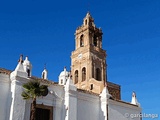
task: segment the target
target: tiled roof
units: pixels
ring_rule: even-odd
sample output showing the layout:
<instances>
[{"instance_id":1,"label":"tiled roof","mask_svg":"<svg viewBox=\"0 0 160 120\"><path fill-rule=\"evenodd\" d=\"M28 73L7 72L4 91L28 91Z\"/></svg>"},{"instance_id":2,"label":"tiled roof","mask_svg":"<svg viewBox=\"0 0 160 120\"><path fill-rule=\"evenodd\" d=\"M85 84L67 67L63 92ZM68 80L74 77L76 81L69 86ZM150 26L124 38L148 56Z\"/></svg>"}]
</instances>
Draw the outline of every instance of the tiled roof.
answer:
<instances>
[{"instance_id":1,"label":"tiled roof","mask_svg":"<svg viewBox=\"0 0 160 120\"><path fill-rule=\"evenodd\" d=\"M59 83L48 80L40 78L33 76L31 77L29 78L32 79L40 81L46 84L53 84L51 85L55 84L54 85ZM0 68L0 73L8 75L11 75L9 74L13 71L9 70L3 68Z\"/></svg>"},{"instance_id":2,"label":"tiled roof","mask_svg":"<svg viewBox=\"0 0 160 120\"><path fill-rule=\"evenodd\" d=\"M89 94L96 95L94 96L99 96L99 94L95 93L94 93L91 91L84 90L80 89L77 89L77 91Z\"/></svg>"},{"instance_id":3,"label":"tiled roof","mask_svg":"<svg viewBox=\"0 0 160 120\"><path fill-rule=\"evenodd\" d=\"M113 100L115 101L126 104L131 105L137 107L139 106L137 105L131 104L131 103L120 100Z\"/></svg>"},{"instance_id":4,"label":"tiled roof","mask_svg":"<svg viewBox=\"0 0 160 120\"><path fill-rule=\"evenodd\" d=\"M31 79L40 81L41 82L45 84L47 84L54 85L52 84L56 85L59 83L55 82L54 82L50 80L40 78L33 76L29 78L31 78Z\"/></svg>"},{"instance_id":5,"label":"tiled roof","mask_svg":"<svg viewBox=\"0 0 160 120\"><path fill-rule=\"evenodd\" d=\"M9 74L13 71L2 68L0 68L0 73L6 74L7 75L11 75Z\"/></svg>"}]
</instances>

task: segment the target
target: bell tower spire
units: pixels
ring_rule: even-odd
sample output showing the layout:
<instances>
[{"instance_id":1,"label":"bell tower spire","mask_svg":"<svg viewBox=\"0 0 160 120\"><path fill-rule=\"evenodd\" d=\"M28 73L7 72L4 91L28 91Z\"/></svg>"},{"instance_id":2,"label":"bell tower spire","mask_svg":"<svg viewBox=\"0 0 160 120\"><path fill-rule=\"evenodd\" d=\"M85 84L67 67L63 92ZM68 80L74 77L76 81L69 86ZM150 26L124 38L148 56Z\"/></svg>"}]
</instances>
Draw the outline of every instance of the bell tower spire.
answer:
<instances>
[{"instance_id":1,"label":"bell tower spire","mask_svg":"<svg viewBox=\"0 0 160 120\"><path fill-rule=\"evenodd\" d=\"M83 20L83 24L79 27L76 29L75 36L75 50L72 52L71 59L72 62L71 69L72 74L74 83L79 89L82 89L90 91L97 93L101 93L105 85L106 81L106 51L102 49L102 34L103 36L102 30L96 27L94 23L94 20L89 12L88 12L84 18Z\"/></svg>"}]
</instances>

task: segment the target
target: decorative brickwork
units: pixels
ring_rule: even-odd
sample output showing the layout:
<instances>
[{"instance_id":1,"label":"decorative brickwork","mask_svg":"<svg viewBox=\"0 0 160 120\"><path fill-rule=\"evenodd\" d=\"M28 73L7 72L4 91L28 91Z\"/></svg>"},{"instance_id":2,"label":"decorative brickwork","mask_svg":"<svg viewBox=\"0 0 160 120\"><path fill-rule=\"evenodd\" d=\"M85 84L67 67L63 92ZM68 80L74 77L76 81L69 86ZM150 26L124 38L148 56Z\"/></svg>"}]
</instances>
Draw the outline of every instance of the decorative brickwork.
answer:
<instances>
[{"instance_id":1,"label":"decorative brickwork","mask_svg":"<svg viewBox=\"0 0 160 120\"><path fill-rule=\"evenodd\" d=\"M88 91L99 94L101 93L104 87L107 80L107 68L106 57L107 55L105 50L103 50L102 45L102 36L103 34L101 29L96 27L94 23L94 19L91 17L90 13L87 13L86 17L83 20L83 24L79 27L77 29L75 33L75 49L72 53L71 58L71 73L73 77L73 81L75 85L76 85L78 89L82 89L83 90ZM120 99L120 86L112 83L108 82L108 88L111 95L116 99ZM86 69L85 70L85 71L82 70ZM84 77L85 75L85 79Z\"/></svg>"},{"instance_id":2,"label":"decorative brickwork","mask_svg":"<svg viewBox=\"0 0 160 120\"><path fill-rule=\"evenodd\" d=\"M109 82L107 82L107 85L109 93L111 94L114 99L120 100L121 98L121 90L120 85Z\"/></svg>"},{"instance_id":3,"label":"decorative brickwork","mask_svg":"<svg viewBox=\"0 0 160 120\"><path fill-rule=\"evenodd\" d=\"M73 81L79 90L80 89L100 94L102 91L104 87L106 79L106 51L102 49L102 34L103 34L101 29L96 27L94 23L94 21L90 14L91 13L87 13L86 17L84 18L82 26L78 27L75 33L75 49L72 53L71 58L71 73L73 77Z\"/></svg>"}]
</instances>

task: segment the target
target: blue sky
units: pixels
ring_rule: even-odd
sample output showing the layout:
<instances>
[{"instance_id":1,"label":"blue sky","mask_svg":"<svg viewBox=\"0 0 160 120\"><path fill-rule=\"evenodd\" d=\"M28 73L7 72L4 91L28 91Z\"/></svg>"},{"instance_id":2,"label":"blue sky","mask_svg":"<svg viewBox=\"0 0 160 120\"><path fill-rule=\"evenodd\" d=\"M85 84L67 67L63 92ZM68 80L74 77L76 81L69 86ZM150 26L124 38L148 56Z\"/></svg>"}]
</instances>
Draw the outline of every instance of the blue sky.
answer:
<instances>
[{"instance_id":1,"label":"blue sky","mask_svg":"<svg viewBox=\"0 0 160 120\"><path fill-rule=\"evenodd\" d=\"M74 34L77 27L82 25L82 21L88 10L90 12L95 21L96 26L102 28L103 34L103 49L107 50L108 78L109 81L120 84L122 91L122 99L130 102L132 91L136 91L138 100L141 104L144 113L160 114L160 36L160 0L96 0L92 1L81 0L77 1L71 0L66 1L62 0L57 1L49 0L44 1L42 0L7 0L5 1L0 1L0 52L1 50L0 59L0 67L12 70L16 67L20 54L24 54L24 56L28 56L33 66L33 75L40 77L45 63L46 63L49 74L48 78L57 82L59 73L62 71L64 66L67 66L67 69L70 70L70 56L75 47L74 42ZM144 120L150 120L145 118Z\"/></svg>"}]
</instances>

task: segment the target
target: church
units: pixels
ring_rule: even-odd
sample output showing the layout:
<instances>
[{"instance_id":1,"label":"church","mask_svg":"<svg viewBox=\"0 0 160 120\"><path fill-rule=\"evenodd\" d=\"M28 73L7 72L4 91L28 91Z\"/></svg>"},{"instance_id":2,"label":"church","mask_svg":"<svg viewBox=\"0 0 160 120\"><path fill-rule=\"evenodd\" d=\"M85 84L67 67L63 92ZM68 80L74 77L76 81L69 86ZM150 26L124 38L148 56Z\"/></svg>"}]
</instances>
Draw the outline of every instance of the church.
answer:
<instances>
[{"instance_id":1,"label":"church","mask_svg":"<svg viewBox=\"0 0 160 120\"><path fill-rule=\"evenodd\" d=\"M97 28L92 17L89 12L88 12L84 18L81 26L76 29L75 34L75 50L71 54L71 71L67 71L66 67L60 74L58 82L48 80L47 75L47 71L46 67L42 72L42 77L40 78L32 76L32 65L27 56L25 60L21 54L19 61L14 71L8 70L0 67L0 86L1 90L0 95L0 120L30 120L31 106L32 100L23 100L21 94L23 91L22 85L30 81L37 80L41 83L48 86L49 92L47 96L37 98L37 102L36 109L37 109L36 116L37 120L141 120L141 117L137 116L141 114L141 109L140 105L137 100L135 93L133 91L131 98L131 102L126 102L121 100L121 89L120 85L107 81L107 66L106 59L107 55L105 50L102 47L102 36L103 34L101 29Z\"/></svg>"}]
</instances>

